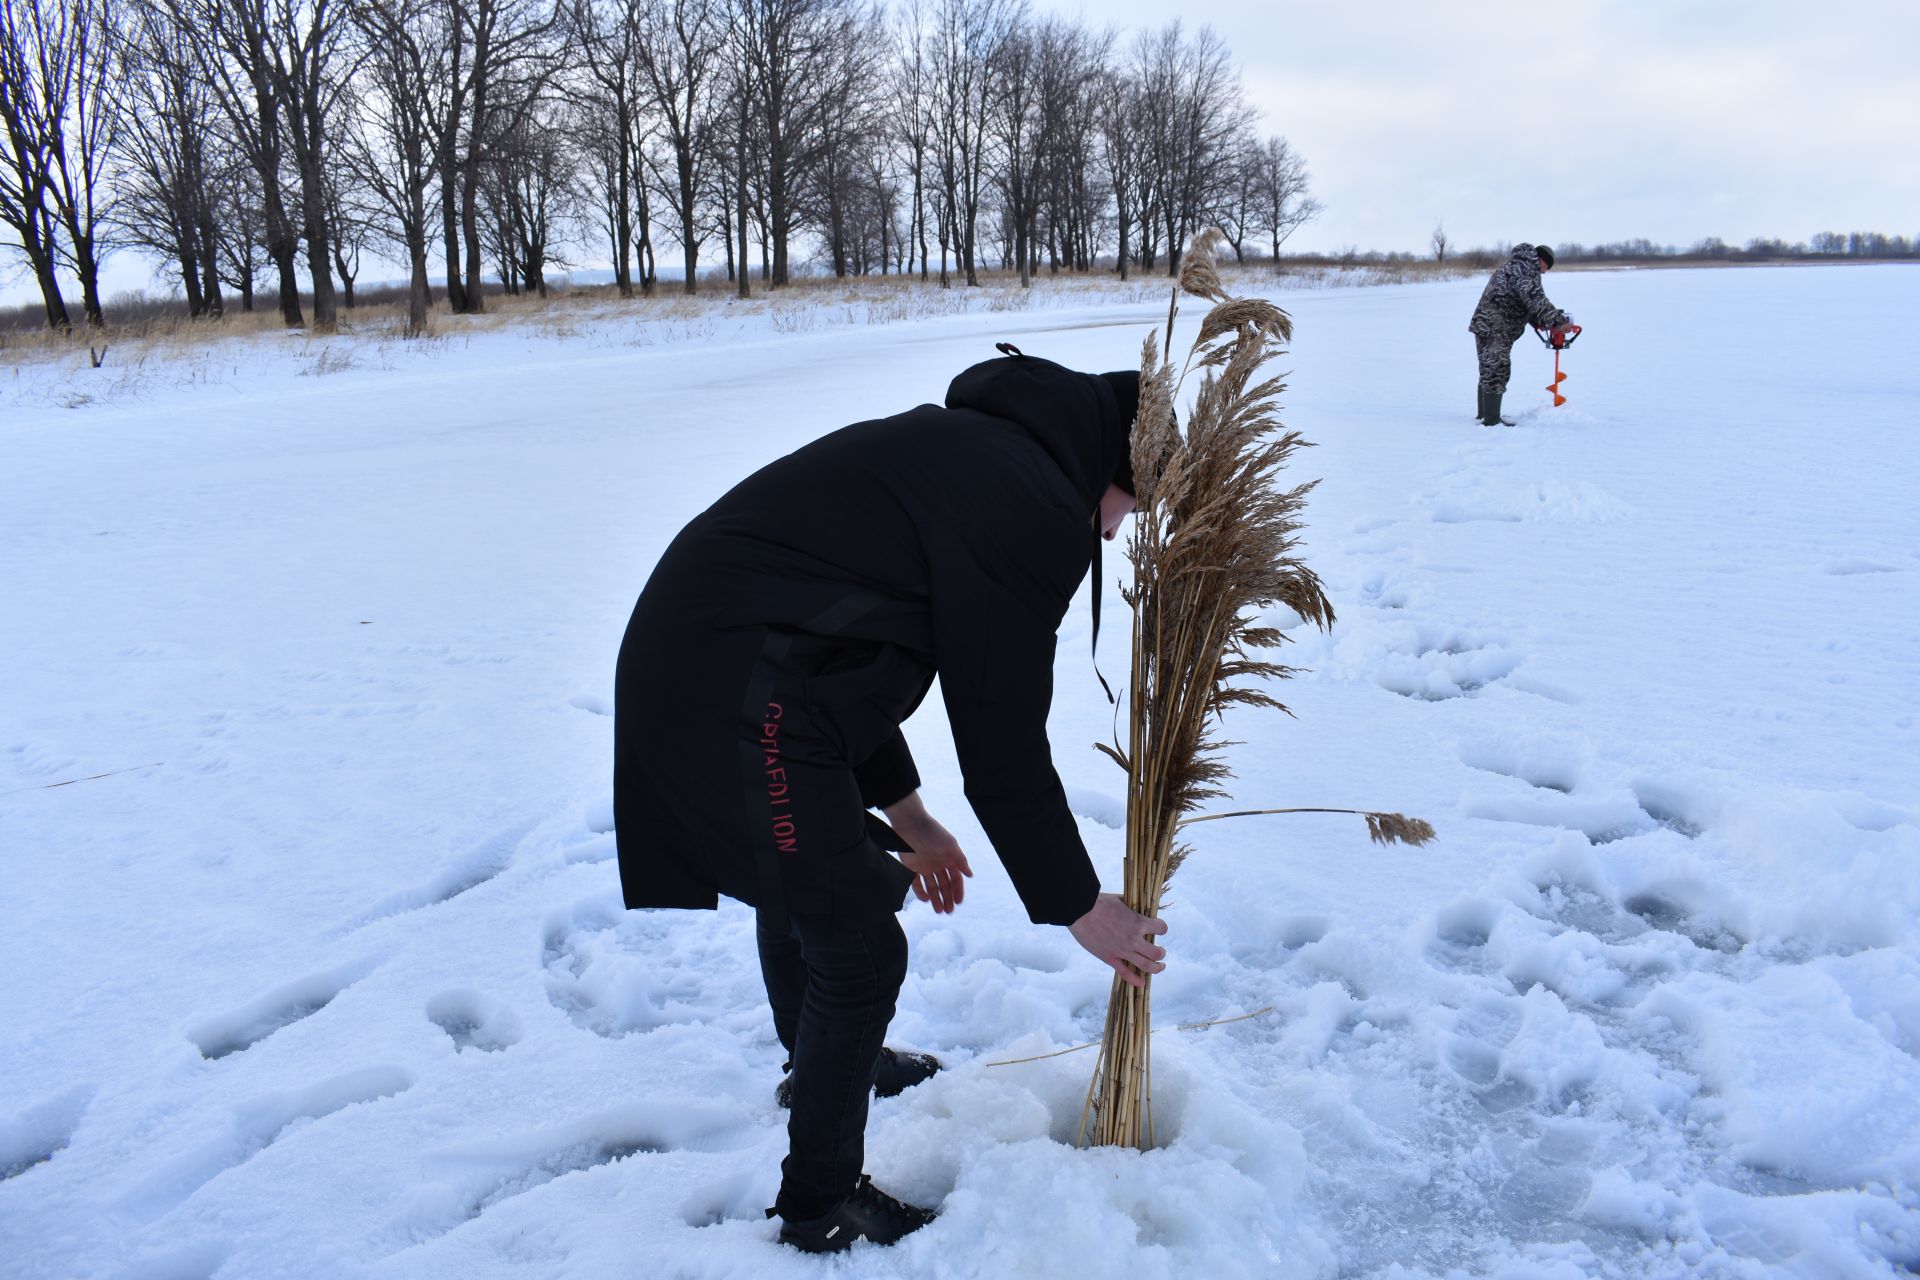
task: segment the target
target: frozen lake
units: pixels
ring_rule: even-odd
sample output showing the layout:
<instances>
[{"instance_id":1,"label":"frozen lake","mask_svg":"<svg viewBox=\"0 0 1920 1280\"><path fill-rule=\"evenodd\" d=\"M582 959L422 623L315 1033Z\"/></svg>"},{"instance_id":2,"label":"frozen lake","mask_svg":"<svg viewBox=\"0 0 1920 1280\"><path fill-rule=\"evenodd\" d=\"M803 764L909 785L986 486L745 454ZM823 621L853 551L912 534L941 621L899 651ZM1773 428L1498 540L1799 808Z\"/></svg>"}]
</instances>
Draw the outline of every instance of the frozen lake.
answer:
<instances>
[{"instance_id":1,"label":"frozen lake","mask_svg":"<svg viewBox=\"0 0 1920 1280\"><path fill-rule=\"evenodd\" d=\"M1256 1018L1155 1040L1160 1151L1074 1149L1091 1052L998 1066L1098 1037L1108 973L1058 929L1030 925L965 806L938 698L907 724L930 806L973 853L976 876L956 916L907 907L913 962L890 1039L943 1056L946 1073L873 1111L868 1166L879 1184L944 1216L894 1250L856 1249L835 1275L1056 1276L1145 1263L1178 1274L1439 1280L1443 1277L1892 1277L1920 1268L1920 372L1910 350L1911 266L1551 273L1547 292L1585 327L1553 409L1548 352L1522 338L1504 430L1473 423L1472 281L1276 293L1298 325L1283 418L1310 438L1309 554L1340 614L1330 635L1299 630L1282 660L1310 669L1277 691L1297 714L1231 720L1236 804L1403 809L1440 829L1430 848L1371 847L1357 818L1287 816L1209 824L1173 885L1155 1014L1169 1027L1271 1008ZM92 375L35 364L0 370L0 637L9 662L0 725L0 1020L0 1250L11 1276L813 1276L823 1265L776 1246L765 1220L786 1139L749 915L621 912L609 808L612 661L632 601L671 534L744 473L831 428L932 400L998 340L1088 370L1128 366L1166 305L1158 298L880 324L740 318L523 322L412 349L370 339L274 338ZM1119 774L1089 746L1112 718L1089 664L1086 589L1061 631L1052 741L1089 846L1111 888L1121 855ZM1124 604L1107 591L1102 668L1123 671Z\"/></svg>"}]
</instances>

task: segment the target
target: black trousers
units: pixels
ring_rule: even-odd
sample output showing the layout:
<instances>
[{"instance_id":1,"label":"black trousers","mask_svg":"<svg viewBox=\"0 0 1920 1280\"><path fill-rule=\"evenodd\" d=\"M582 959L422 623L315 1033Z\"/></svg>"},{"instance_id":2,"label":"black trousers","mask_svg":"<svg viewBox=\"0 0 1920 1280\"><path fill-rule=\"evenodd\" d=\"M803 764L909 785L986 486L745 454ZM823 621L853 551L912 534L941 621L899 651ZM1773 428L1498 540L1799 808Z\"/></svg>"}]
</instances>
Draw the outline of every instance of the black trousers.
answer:
<instances>
[{"instance_id":1,"label":"black trousers","mask_svg":"<svg viewBox=\"0 0 1920 1280\"><path fill-rule=\"evenodd\" d=\"M792 1075L788 1149L776 1210L787 1219L819 1217L853 1189L864 1167L864 1133L877 1064L907 966L907 941L894 915L878 915L854 922L827 916L792 914L781 925L763 911L758 918L757 938L762 971L779 1039L787 1051Z\"/></svg>"}]
</instances>

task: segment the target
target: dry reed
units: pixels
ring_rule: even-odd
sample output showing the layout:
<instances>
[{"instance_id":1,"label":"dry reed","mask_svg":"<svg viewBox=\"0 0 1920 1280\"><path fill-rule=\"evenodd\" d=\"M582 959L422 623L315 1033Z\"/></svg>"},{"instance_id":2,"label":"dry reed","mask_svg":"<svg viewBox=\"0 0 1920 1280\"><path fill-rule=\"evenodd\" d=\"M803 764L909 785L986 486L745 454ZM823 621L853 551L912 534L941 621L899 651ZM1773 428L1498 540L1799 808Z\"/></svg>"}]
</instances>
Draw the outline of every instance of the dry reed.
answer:
<instances>
[{"instance_id":1,"label":"dry reed","mask_svg":"<svg viewBox=\"0 0 1920 1280\"><path fill-rule=\"evenodd\" d=\"M1293 669L1255 655L1285 643L1285 633L1258 623L1264 611L1281 604L1325 630L1335 617L1318 577L1296 555L1305 497L1318 481L1283 487L1279 478L1296 449L1311 446L1280 422L1275 411L1283 383L1265 371L1293 334L1290 317L1267 300L1227 295L1215 257L1224 237L1209 228L1189 245L1169 309L1165 335L1149 335L1143 347L1140 401L1131 443L1138 504L1128 549L1135 577L1122 594L1132 608L1132 663L1127 746L1099 746L1129 774L1123 896L1128 906L1146 916L1157 915L1169 879L1191 852L1178 833L1188 823L1263 811L1194 816L1193 810L1224 793L1226 743L1213 732L1230 705L1286 708L1262 685L1291 675ZM1081 1135L1100 1145L1154 1146L1150 1075L1150 980L1137 988L1115 975L1096 1069L1082 1119ZM1173 327L1182 293L1212 304L1178 374L1170 362ZM1398 814L1364 813L1372 838L1424 843L1432 828ZM1189 372L1203 376L1183 430L1173 408Z\"/></svg>"}]
</instances>

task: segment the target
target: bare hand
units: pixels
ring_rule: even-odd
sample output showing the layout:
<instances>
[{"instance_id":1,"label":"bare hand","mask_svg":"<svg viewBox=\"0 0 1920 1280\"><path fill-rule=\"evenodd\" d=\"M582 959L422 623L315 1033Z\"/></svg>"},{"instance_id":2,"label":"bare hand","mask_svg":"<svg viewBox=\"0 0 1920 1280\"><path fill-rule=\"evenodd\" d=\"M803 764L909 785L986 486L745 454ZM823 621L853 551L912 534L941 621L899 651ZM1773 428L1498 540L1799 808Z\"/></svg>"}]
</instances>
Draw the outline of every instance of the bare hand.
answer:
<instances>
[{"instance_id":1,"label":"bare hand","mask_svg":"<svg viewBox=\"0 0 1920 1280\"><path fill-rule=\"evenodd\" d=\"M964 879L972 874L967 858L954 837L930 815L915 793L885 810L887 819L911 850L898 854L900 860L915 876L913 891L919 899L931 904L936 913L950 913L964 900Z\"/></svg>"},{"instance_id":2,"label":"bare hand","mask_svg":"<svg viewBox=\"0 0 1920 1280\"><path fill-rule=\"evenodd\" d=\"M1136 988L1145 988L1146 975L1163 971L1166 950L1151 941L1151 935L1164 935L1168 928L1164 921L1134 912L1118 894L1100 893L1091 909L1068 928L1084 949L1114 969L1125 982Z\"/></svg>"}]
</instances>

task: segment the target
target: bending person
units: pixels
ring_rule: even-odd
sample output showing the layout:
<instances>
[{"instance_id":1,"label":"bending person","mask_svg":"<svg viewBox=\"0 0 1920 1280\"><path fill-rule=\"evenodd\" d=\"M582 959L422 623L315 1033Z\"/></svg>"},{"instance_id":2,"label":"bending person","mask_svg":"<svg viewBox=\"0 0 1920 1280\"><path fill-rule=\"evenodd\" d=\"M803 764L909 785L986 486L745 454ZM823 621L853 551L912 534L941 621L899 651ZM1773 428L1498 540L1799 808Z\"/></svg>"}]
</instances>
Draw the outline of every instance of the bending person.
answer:
<instances>
[{"instance_id":1,"label":"bending person","mask_svg":"<svg viewBox=\"0 0 1920 1280\"><path fill-rule=\"evenodd\" d=\"M1506 262L1492 272L1468 325L1475 339L1479 373L1477 416L1484 425L1515 425L1501 415L1501 402L1511 374L1511 347L1530 324L1549 329L1572 322L1572 316L1554 306L1544 293L1541 276L1555 264L1552 248L1523 243L1515 246Z\"/></svg>"},{"instance_id":2,"label":"bending person","mask_svg":"<svg viewBox=\"0 0 1920 1280\"><path fill-rule=\"evenodd\" d=\"M616 682L615 811L621 880L628 908L714 908L722 894L756 907L759 955L777 1033L788 1055L789 1150L775 1207L782 1241L810 1251L840 1250L860 1238L890 1244L934 1217L877 1190L862 1172L869 1092L908 1088L939 1069L934 1059L885 1049L884 1037L906 969L906 940L895 918L909 887L943 913L960 905L971 869L963 849L919 800L919 775L900 728L939 677L967 798L1035 924L1067 926L1081 945L1133 982L1162 968L1164 926L1101 890L1051 759L1047 732L1057 627L1096 550L1134 507L1128 445L1138 374L1088 375L1017 354L971 367L953 380L944 403L840 429L753 473L691 522L669 545L637 602L620 651Z\"/></svg>"}]
</instances>

